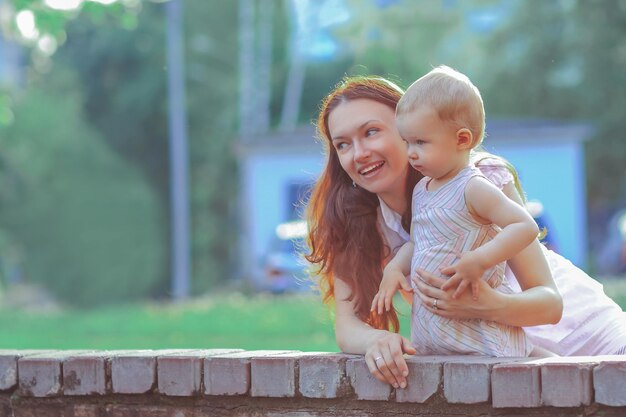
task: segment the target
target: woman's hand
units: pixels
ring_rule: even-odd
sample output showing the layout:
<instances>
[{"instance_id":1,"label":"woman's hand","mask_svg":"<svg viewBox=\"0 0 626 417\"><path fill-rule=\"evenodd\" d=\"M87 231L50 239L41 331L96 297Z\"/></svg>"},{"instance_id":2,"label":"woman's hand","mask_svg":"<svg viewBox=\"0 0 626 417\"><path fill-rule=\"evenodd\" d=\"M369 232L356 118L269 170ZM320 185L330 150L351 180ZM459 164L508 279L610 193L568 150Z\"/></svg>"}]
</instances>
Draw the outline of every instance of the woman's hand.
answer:
<instances>
[{"instance_id":1,"label":"woman's hand","mask_svg":"<svg viewBox=\"0 0 626 417\"><path fill-rule=\"evenodd\" d=\"M422 270L418 270L417 275L412 276L412 280L416 285L419 291L416 291L424 307L434 314L447 318L454 319L474 319L493 320L496 315L495 312L505 307L506 302L502 294L490 287L485 281L481 280L478 283L478 294L479 302L473 299L470 292L465 292L456 298L452 298L454 288L447 291L441 290L441 286L447 281L445 278L440 278L433 275Z\"/></svg>"},{"instance_id":2,"label":"woman's hand","mask_svg":"<svg viewBox=\"0 0 626 417\"><path fill-rule=\"evenodd\" d=\"M415 355L416 351L411 345L410 341L406 338L398 334L390 332L386 332L385 334L373 340L368 347L365 354L365 360L372 375L382 382L391 384L395 388L405 388L408 374L408 367L403 354Z\"/></svg>"}]
</instances>

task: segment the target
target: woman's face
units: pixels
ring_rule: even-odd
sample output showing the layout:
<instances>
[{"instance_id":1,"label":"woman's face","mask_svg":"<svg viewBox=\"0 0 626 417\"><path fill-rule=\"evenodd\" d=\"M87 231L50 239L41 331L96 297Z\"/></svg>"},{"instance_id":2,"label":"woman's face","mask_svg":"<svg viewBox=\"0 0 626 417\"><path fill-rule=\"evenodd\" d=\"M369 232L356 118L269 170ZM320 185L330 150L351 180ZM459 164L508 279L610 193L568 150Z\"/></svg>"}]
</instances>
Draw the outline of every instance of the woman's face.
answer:
<instances>
[{"instance_id":1,"label":"woman's face","mask_svg":"<svg viewBox=\"0 0 626 417\"><path fill-rule=\"evenodd\" d=\"M390 207L394 208L400 200L404 200L405 178L409 168L406 145L400 136L395 123L395 111L386 105L370 99L358 99L342 103L329 114L328 125L333 147L336 151L342 167L353 181L359 186L371 192L379 195Z\"/></svg>"}]
</instances>

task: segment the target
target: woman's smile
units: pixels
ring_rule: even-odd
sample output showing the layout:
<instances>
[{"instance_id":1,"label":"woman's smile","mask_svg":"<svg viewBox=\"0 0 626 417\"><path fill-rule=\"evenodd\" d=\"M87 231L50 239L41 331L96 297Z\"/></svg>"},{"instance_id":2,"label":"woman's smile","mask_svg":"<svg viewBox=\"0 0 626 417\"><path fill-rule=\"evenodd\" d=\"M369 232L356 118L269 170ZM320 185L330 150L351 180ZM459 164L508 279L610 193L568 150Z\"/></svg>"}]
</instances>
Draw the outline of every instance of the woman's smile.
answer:
<instances>
[{"instance_id":1,"label":"woman's smile","mask_svg":"<svg viewBox=\"0 0 626 417\"><path fill-rule=\"evenodd\" d=\"M382 168L385 163L384 161L379 161L366 165L365 167L358 169L359 174L362 176L367 177L371 177L375 175Z\"/></svg>"}]
</instances>

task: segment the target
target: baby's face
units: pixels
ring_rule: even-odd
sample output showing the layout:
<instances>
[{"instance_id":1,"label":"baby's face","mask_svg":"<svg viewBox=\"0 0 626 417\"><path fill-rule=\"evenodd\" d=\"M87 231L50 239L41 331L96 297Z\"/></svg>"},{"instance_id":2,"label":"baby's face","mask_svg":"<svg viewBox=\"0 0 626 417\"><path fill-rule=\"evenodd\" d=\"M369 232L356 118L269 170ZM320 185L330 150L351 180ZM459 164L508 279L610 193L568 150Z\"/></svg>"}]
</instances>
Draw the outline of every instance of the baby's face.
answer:
<instances>
[{"instance_id":1,"label":"baby's face","mask_svg":"<svg viewBox=\"0 0 626 417\"><path fill-rule=\"evenodd\" d=\"M449 122L442 121L435 110L429 106L421 106L416 109L400 115L396 119L397 127L403 139L407 143L409 162L413 168L419 171L424 175L432 178L439 179L456 168L459 163L459 153L456 133L458 129Z\"/></svg>"}]
</instances>

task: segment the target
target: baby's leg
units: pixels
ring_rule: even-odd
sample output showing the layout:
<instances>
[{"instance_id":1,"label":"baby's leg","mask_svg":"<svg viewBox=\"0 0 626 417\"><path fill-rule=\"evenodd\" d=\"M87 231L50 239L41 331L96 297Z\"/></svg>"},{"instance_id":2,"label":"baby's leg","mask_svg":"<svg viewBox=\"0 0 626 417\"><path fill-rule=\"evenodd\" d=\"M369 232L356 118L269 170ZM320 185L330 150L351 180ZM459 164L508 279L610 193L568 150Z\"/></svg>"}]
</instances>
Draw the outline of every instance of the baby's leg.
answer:
<instances>
[{"instance_id":1,"label":"baby's leg","mask_svg":"<svg viewBox=\"0 0 626 417\"><path fill-rule=\"evenodd\" d=\"M530 354L530 357L556 357L560 355L558 355L546 349L536 346L534 346L533 349Z\"/></svg>"}]
</instances>

